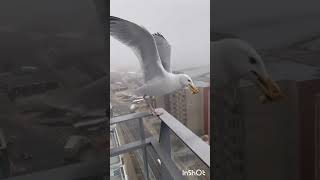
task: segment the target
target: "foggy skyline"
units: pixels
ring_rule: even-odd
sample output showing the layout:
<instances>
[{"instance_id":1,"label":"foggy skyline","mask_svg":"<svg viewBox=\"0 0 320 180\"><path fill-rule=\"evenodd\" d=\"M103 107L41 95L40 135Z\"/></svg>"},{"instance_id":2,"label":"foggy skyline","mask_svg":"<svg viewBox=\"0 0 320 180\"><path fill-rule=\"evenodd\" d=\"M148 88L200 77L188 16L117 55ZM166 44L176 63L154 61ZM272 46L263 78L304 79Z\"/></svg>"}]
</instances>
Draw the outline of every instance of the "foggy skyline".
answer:
<instances>
[{"instance_id":1,"label":"foggy skyline","mask_svg":"<svg viewBox=\"0 0 320 180\"><path fill-rule=\"evenodd\" d=\"M315 0L300 1L296 0L285 0L281 1L273 0L266 1L245 0L241 1L232 1L232 6L230 5L231 1L215 1L211 10L212 14L211 25L214 29L215 32L225 33L229 33L249 42L257 48L269 48L282 47L320 33L319 15L320 9L320 2Z\"/></svg>"},{"instance_id":2,"label":"foggy skyline","mask_svg":"<svg viewBox=\"0 0 320 180\"><path fill-rule=\"evenodd\" d=\"M133 22L146 28L151 33L159 32L168 40L172 48L171 57L171 62L173 69L178 69L202 66L203 65L210 65L210 1L208 0L197 1L193 0L177 0L173 1L169 0L157 1L140 0L136 1L116 0L110 0L110 15L122 18ZM140 70L139 61L130 48L111 37L110 38L110 68L125 67L132 67L133 70Z\"/></svg>"}]
</instances>

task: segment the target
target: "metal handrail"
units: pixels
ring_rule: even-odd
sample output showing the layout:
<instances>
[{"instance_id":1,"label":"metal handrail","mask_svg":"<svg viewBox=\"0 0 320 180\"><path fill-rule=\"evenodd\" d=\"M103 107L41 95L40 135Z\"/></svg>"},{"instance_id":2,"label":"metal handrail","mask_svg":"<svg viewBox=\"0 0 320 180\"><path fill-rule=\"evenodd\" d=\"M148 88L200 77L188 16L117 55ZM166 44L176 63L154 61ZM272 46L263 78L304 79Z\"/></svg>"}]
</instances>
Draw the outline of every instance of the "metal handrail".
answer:
<instances>
[{"instance_id":1,"label":"metal handrail","mask_svg":"<svg viewBox=\"0 0 320 180\"><path fill-rule=\"evenodd\" d=\"M196 135L189 129L180 122L177 120L170 114L163 109L161 108L160 108L156 110L162 114L162 115L158 117L172 130L172 131L190 150L206 164L206 166L210 167L210 146L206 143L199 137Z\"/></svg>"},{"instance_id":2,"label":"metal handrail","mask_svg":"<svg viewBox=\"0 0 320 180\"><path fill-rule=\"evenodd\" d=\"M144 133L144 129L142 126L142 118L151 116L151 113L141 112L133 113L116 117L110 119L110 125L128 121L140 119L139 120L141 140L123 145L119 147L112 149L110 156L126 153L138 149L143 149L146 179L148 179L147 163L146 159L147 159L146 147L151 146L158 154L162 162L167 162L161 164L161 179L169 180L170 179L186 179L181 174L176 166L172 161L171 156L171 151L170 132L172 132L194 153L206 166L210 168L210 146L206 143L189 129L162 108L155 109L162 115L158 116L161 121L160 136L158 141L152 137L145 139ZM169 158L171 161L170 163Z\"/></svg>"}]
</instances>

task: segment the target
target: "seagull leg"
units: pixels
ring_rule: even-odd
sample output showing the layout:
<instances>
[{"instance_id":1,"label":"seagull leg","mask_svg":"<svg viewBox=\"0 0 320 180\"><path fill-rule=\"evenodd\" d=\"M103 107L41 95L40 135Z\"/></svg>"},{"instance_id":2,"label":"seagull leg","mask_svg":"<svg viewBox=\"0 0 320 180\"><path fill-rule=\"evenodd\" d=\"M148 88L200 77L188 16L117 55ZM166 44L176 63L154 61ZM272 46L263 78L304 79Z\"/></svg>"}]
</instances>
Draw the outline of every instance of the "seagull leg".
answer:
<instances>
[{"instance_id":1,"label":"seagull leg","mask_svg":"<svg viewBox=\"0 0 320 180\"><path fill-rule=\"evenodd\" d=\"M143 97L143 98L148 106L149 106L149 109L153 115L155 115L155 111L153 107L152 106L149 101L149 96L148 98L145 94Z\"/></svg>"},{"instance_id":2,"label":"seagull leg","mask_svg":"<svg viewBox=\"0 0 320 180\"><path fill-rule=\"evenodd\" d=\"M163 112L159 112L155 111L154 107L152 106L156 115L159 116L160 116L164 113ZM157 97L153 96L151 98L151 105L152 105L154 101L155 103L156 98Z\"/></svg>"},{"instance_id":3,"label":"seagull leg","mask_svg":"<svg viewBox=\"0 0 320 180\"><path fill-rule=\"evenodd\" d=\"M146 100L145 101L149 107L150 110L153 116L159 116L163 114L161 113L156 112L155 108L153 107L152 102L153 98L152 97L148 97L148 98L145 96L142 97Z\"/></svg>"},{"instance_id":4,"label":"seagull leg","mask_svg":"<svg viewBox=\"0 0 320 180\"><path fill-rule=\"evenodd\" d=\"M150 102L147 102L148 105L150 109L152 114L155 116L157 115L157 114L154 108Z\"/></svg>"}]
</instances>

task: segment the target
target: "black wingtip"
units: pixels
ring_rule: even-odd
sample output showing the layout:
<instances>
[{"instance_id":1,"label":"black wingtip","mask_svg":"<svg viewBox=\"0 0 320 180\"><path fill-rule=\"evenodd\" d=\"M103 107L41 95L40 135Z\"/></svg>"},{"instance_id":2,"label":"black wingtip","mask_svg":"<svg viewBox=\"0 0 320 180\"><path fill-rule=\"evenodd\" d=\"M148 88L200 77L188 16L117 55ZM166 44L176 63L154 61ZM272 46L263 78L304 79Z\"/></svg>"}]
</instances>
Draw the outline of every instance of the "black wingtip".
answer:
<instances>
[{"instance_id":1,"label":"black wingtip","mask_svg":"<svg viewBox=\"0 0 320 180\"><path fill-rule=\"evenodd\" d=\"M110 16L110 19L121 19L115 16Z\"/></svg>"},{"instance_id":2,"label":"black wingtip","mask_svg":"<svg viewBox=\"0 0 320 180\"><path fill-rule=\"evenodd\" d=\"M110 16L109 20L112 24L112 22L122 21L124 19L118 18L120 17Z\"/></svg>"},{"instance_id":3,"label":"black wingtip","mask_svg":"<svg viewBox=\"0 0 320 180\"><path fill-rule=\"evenodd\" d=\"M160 37L164 39L165 39L163 35L158 32L156 33L152 34Z\"/></svg>"},{"instance_id":4,"label":"black wingtip","mask_svg":"<svg viewBox=\"0 0 320 180\"><path fill-rule=\"evenodd\" d=\"M114 16L110 16L110 20L120 20L120 18Z\"/></svg>"}]
</instances>

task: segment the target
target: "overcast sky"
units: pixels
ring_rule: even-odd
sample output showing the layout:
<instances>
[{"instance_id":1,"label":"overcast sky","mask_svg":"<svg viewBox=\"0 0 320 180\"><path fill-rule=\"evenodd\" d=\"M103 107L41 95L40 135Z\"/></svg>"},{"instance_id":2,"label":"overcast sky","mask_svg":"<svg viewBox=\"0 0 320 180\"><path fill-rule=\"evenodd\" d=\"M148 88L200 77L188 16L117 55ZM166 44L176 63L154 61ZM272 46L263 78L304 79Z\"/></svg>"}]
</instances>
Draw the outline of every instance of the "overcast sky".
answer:
<instances>
[{"instance_id":1,"label":"overcast sky","mask_svg":"<svg viewBox=\"0 0 320 180\"><path fill-rule=\"evenodd\" d=\"M110 14L136 23L143 26L152 33L159 32L168 40L172 48L171 62L174 69L180 69L195 66L210 65L210 0L160 0L156 1L148 0L110 0ZM131 49L111 37L110 44L111 68L118 67L129 66L135 69L140 68L138 60L131 50Z\"/></svg>"},{"instance_id":2,"label":"overcast sky","mask_svg":"<svg viewBox=\"0 0 320 180\"><path fill-rule=\"evenodd\" d=\"M220 1L214 1L214 4L211 10L213 14L211 20L211 24L216 32L231 33L252 44L256 48L273 48L282 47L320 33L320 0L307 0L303 1L299 0L241 0L222 0Z\"/></svg>"}]
</instances>

